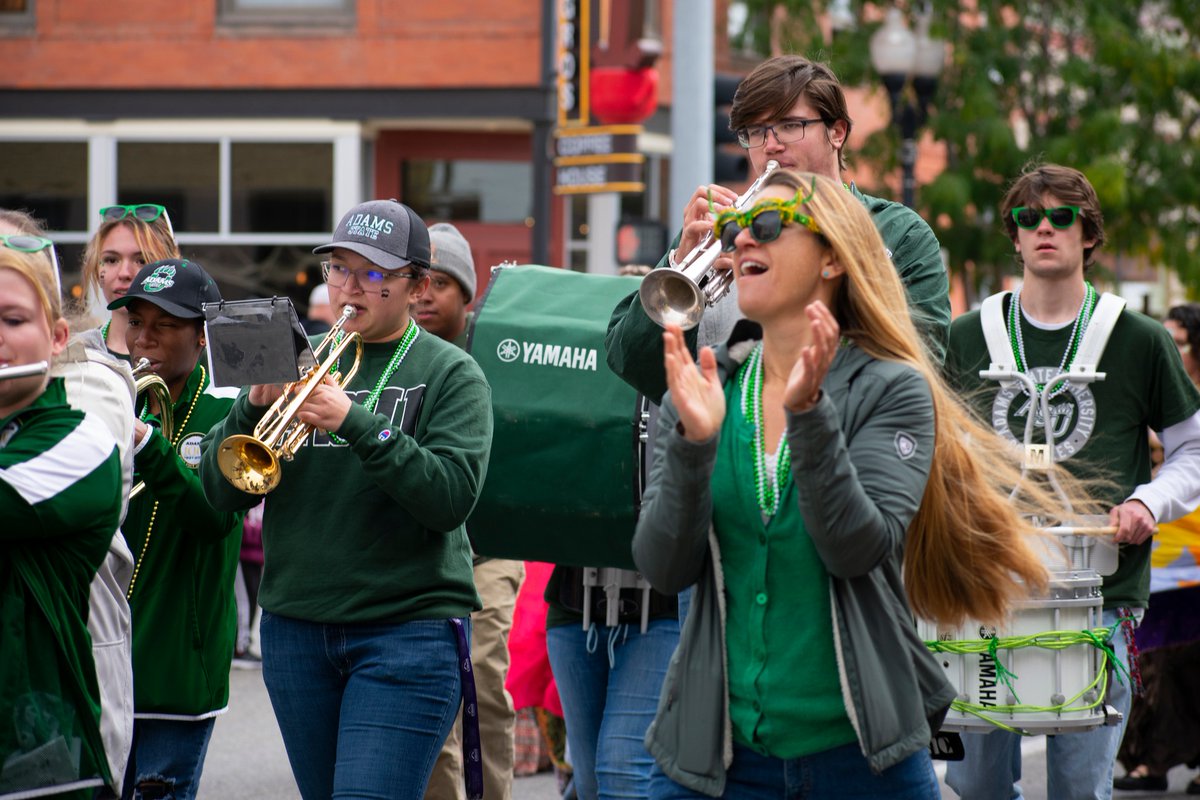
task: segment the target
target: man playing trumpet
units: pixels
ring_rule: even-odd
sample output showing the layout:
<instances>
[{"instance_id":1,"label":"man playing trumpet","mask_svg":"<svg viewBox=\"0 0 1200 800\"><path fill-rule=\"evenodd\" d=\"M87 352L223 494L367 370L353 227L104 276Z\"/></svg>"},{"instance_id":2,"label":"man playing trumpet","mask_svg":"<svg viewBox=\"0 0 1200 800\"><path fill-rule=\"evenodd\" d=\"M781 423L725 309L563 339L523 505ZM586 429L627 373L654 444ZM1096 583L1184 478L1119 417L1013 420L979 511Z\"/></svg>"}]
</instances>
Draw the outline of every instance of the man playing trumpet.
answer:
<instances>
[{"instance_id":1,"label":"man playing trumpet","mask_svg":"<svg viewBox=\"0 0 1200 800\"><path fill-rule=\"evenodd\" d=\"M770 160L781 167L827 176L840 182L845 165L844 151L852 126L843 89L829 67L798 55L783 55L766 60L751 72L738 87L730 113L730 124L747 153L753 177L762 174ZM949 284L934 232L915 212L898 203L862 194L852 183L845 186L871 214L907 292L910 310L926 346L937 363L944 359L950 319ZM662 330L646 315L635 292L615 308L606 339L608 362L612 370L652 400L659 400L667 387L663 367ZM676 266L711 232L715 214L735 203L737 192L714 183L697 189L684 211L683 227L672 248L657 267ZM736 288L706 311L698 327L685 333L689 350L724 343L739 315ZM715 267L731 269L729 258L721 258Z\"/></svg>"},{"instance_id":2,"label":"man playing trumpet","mask_svg":"<svg viewBox=\"0 0 1200 800\"><path fill-rule=\"evenodd\" d=\"M328 255L322 266L335 310L354 309L341 331L363 337L362 363L345 388L324 379L299 406L297 419L314 427L291 461L283 460L278 486L266 496L263 520L264 570L260 594L263 676L300 792L306 800L348 795L422 799L434 761L465 695L464 721L476 722L468 644L471 612L480 608L464 524L483 485L492 434L490 390L476 362L458 347L419 330L408 310L429 283L430 239L425 223L410 208L393 200L376 200L357 205L343 217L331 241L314 252ZM227 418L204 438L201 475L207 495L221 509L252 508L260 496L236 489L220 470L217 456L226 437L250 433L281 392L278 386L244 388ZM478 728L468 724L464 739L468 766L479 768ZM348 351L334 370L346 375L352 367ZM468 797L481 787L468 782Z\"/></svg>"}]
</instances>

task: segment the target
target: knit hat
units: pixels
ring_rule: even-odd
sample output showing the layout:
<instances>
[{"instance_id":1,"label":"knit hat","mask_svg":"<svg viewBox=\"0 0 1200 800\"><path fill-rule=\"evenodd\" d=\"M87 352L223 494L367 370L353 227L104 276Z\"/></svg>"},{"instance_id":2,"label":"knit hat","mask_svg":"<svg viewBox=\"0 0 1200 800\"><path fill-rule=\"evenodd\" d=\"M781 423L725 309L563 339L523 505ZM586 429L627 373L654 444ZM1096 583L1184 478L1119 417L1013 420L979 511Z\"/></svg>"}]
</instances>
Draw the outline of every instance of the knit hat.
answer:
<instances>
[{"instance_id":1,"label":"knit hat","mask_svg":"<svg viewBox=\"0 0 1200 800\"><path fill-rule=\"evenodd\" d=\"M424 221L410 208L394 199L363 202L351 209L340 221L333 235L333 242L314 248L314 254L330 252L336 248L347 249L360 255L383 269L394 270L413 264L427 269L430 265L429 233Z\"/></svg>"},{"instance_id":2,"label":"knit hat","mask_svg":"<svg viewBox=\"0 0 1200 800\"><path fill-rule=\"evenodd\" d=\"M312 290L309 296L308 303L309 307L324 305L330 305L330 301L328 285L324 283L318 283Z\"/></svg>"},{"instance_id":3,"label":"knit hat","mask_svg":"<svg viewBox=\"0 0 1200 800\"><path fill-rule=\"evenodd\" d=\"M203 307L204 303L216 303L221 301L221 295L213 279L197 262L186 259L167 259L148 264L140 269L125 295L108 304L109 311L126 306L135 299L144 299L176 317L190 319L204 317Z\"/></svg>"},{"instance_id":4,"label":"knit hat","mask_svg":"<svg viewBox=\"0 0 1200 800\"><path fill-rule=\"evenodd\" d=\"M476 291L476 276L474 262L468 242L456 227L448 223L437 223L429 228L432 250L431 269L450 275L462 286L469 302L474 299Z\"/></svg>"}]
</instances>

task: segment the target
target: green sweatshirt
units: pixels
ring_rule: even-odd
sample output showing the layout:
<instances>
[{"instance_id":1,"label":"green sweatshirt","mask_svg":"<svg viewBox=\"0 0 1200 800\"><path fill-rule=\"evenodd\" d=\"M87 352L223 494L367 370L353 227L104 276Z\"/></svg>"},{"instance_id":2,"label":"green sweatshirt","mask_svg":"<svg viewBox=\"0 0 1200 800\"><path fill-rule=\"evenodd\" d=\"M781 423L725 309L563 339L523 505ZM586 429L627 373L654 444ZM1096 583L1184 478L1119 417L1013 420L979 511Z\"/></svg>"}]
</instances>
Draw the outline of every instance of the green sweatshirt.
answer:
<instances>
[{"instance_id":1,"label":"green sweatshirt","mask_svg":"<svg viewBox=\"0 0 1200 800\"><path fill-rule=\"evenodd\" d=\"M120 457L112 435L99 419L67 407L62 378L56 378L32 405L0 421L0 605L0 797L25 790L55 786L90 798L91 788L111 781L99 729L99 692L86 623L90 582L101 564L120 519L122 474Z\"/></svg>"},{"instance_id":2,"label":"green sweatshirt","mask_svg":"<svg viewBox=\"0 0 1200 800\"><path fill-rule=\"evenodd\" d=\"M941 364L945 359L951 316L948 276L940 255L940 245L931 228L916 212L899 203L863 194L853 184L848 189L870 212L899 276L907 291L911 315L935 364ZM618 304L612 315L605 341L608 364L616 374L657 404L666 390L666 379L663 364L662 329L645 314L636 291ZM698 328L684 332L689 348L696 352ZM657 268L668 267L665 254ZM733 301L727 297L714 307ZM679 246L678 234L671 248Z\"/></svg>"},{"instance_id":3,"label":"green sweatshirt","mask_svg":"<svg viewBox=\"0 0 1200 800\"><path fill-rule=\"evenodd\" d=\"M200 438L227 414L233 398L212 395L205 365L197 364L173 408L175 428L170 442L156 430L134 457L135 481L144 480L147 488L132 500L122 529L136 565L129 592L133 632L135 717L198 719L214 715L228 706L229 673L237 627L235 598L233 588L241 544L241 514L215 510L206 500L198 475Z\"/></svg>"},{"instance_id":4,"label":"green sweatshirt","mask_svg":"<svg viewBox=\"0 0 1200 800\"><path fill-rule=\"evenodd\" d=\"M318 623L398 622L466 616L482 607L474 587L471 553L464 526L485 478L492 433L490 390L473 358L454 345L422 331L382 390L374 409L362 406L395 354L397 342L365 344L362 366L347 389L353 405L336 435L348 444L339 444L315 430L290 462L283 462L280 485L266 496L263 523L264 570L259 604L271 613ZM244 390L227 419L204 437L201 477L206 493L217 508L246 509L260 498L237 490L222 476L215 461L220 442L229 435L250 432L265 410L251 405Z\"/></svg>"}]
</instances>

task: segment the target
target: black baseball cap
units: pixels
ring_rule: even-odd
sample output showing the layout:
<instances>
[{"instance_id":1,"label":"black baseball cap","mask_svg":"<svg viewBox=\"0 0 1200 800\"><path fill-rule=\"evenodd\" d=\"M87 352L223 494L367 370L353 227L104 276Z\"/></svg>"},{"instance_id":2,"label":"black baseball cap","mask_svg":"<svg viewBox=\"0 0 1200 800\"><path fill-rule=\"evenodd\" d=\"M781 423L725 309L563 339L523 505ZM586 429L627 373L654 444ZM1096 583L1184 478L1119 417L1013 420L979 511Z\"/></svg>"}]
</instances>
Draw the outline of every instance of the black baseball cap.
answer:
<instances>
[{"instance_id":1,"label":"black baseball cap","mask_svg":"<svg viewBox=\"0 0 1200 800\"><path fill-rule=\"evenodd\" d=\"M329 252L336 248L344 248L362 256L383 269L394 270L413 264L426 269L430 268L430 240L427 225L412 209L394 199L363 202L351 209L340 221L333 235L333 242L314 248L314 254Z\"/></svg>"},{"instance_id":2,"label":"black baseball cap","mask_svg":"<svg viewBox=\"0 0 1200 800\"><path fill-rule=\"evenodd\" d=\"M166 259L146 265L140 269L126 294L110 303L107 307L111 311L125 306L135 299L143 299L157 306L171 315L182 318L203 318L203 304L220 302L222 298L215 282L199 263L186 259Z\"/></svg>"}]
</instances>

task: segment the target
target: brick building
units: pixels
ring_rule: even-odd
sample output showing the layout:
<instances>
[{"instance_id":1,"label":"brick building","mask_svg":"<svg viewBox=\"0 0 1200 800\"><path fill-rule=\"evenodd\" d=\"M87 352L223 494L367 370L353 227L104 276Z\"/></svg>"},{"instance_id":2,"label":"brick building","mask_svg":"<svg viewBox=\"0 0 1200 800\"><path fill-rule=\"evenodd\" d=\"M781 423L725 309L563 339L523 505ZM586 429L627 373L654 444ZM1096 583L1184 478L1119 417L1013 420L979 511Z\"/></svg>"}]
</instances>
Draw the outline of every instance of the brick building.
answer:
<instances>
[{"instance_id":1,"label":"brick building","mask_svg":"<svg viewBox=\"0 0 1200 800\"><path fill-rule=\"evenodd\" d=\"M319 272L310 247L325 240L341 213L365 197L397 197L431 221L453 220L472 242L482 284L490 266L504 260L531 261L534 225L545 228L548 264L563 265L579 259L582 198L536 198L534 153L545 148L555 115L555 85L541 76L546 57L541 38L544 16L557 6L538 0L439 0L435 3L364 0L0 0L0 37L9 67L0 78L0 206L29 208L49 222L69 274L98 221L97 208L116 202L158 202L168 207L183 250L215 271L228 297L290 293L301 306ZM648 173L654 173L664 150L661 138ZM646 196L628 198L639 214Z\"/></svg>"}]
</instances>

